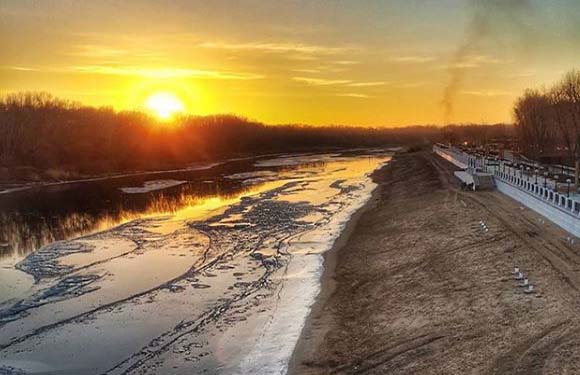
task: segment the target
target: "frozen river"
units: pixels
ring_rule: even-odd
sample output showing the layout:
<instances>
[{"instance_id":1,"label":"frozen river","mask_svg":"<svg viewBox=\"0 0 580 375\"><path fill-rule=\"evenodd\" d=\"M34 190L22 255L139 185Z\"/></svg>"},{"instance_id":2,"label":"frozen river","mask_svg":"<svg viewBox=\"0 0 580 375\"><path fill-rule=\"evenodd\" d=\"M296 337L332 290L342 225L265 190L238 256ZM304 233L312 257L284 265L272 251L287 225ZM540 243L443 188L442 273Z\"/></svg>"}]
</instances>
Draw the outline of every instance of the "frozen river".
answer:
<instances>
[{"instance_id":1,"label":"frozen river","mask_svg":"<svg viewBox=\"0 0 580 375\"><path fill-rule=\"evenodd\" d=\"M283 374L317 292L323 263L322 254L329 249L351 215L369 199L375 186L368 175L390 159L387 153L376 150L330 154L300 155L237 161L180 171L53 186L6 194L0 197L0 238L3 250L0 260L0 374L229 374Z\"/></svg>"}]
</instances>

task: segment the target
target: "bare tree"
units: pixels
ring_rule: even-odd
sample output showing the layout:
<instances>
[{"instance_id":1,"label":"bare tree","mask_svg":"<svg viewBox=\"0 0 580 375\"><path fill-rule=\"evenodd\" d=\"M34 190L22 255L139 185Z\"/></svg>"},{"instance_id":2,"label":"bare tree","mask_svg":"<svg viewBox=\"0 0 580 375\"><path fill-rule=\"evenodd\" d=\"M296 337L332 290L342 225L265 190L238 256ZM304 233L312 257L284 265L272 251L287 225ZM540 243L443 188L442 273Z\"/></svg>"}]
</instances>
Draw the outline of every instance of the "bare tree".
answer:
<instances>
[{"instance_id":1,"label":"bare tree","mask_svg":"<svg viewBox=\"0 0 580 375\"><path fill-rule=\"evenodd\" d=\"M541 157L544 152L550 152L556 155L563 155L561 161L569 165L575 165L576 171L576 188L579 182L578 173L580 169L580 164L577 156L580 154L579 144L580 140L580 70L573 70L564 75L562 79L546 92L542 92L535 90L528 90L517 100L514 110L514 115L521 146L525 154L533 158Z\"/></svg>"},{"instance_id":2,"label":"bare tree","mask_svg":"<svg viewBox=\"0 0 580 375\"><path fill-rule=\"evenodd\" d=\"M560 126L565 148L568 156L568 161L573 164L577 150L577 138L580 133L580 71L574 70L567 73L554 89L558 99L555 104L558 106L557 112L561 122Z\"/></svg>"},{"instance_id":3,"label":"bare tree","mask_svg":"<svg viewBox=\"0 0 580 375\"><path fill-rule=\"evenodd\" d=\"M536 159L542 156L545 152L549 151L554 136L554 132L549 121L549 112L551 104L547 95L536 90L526 90L523 96L518 99L515 106L514 111L516 130L520 140L520 145L524 153L530 157Z\"/></svg>"},{"instance_id":4,"label":"bare tree","mask_svg":"<svg viewBox=\"0 0 580 375\"><path fill-rule=\"evenodd\" d=\"M0 99L0 182L23 180L84 176L128 171L172 168L186 166L192 162L276 152L308 151L329 148L377 146L422 142L426 139L435 139L439 130L433 127L420 127L399 129L334 126L317 127L296 125L269 126L233 115L197 116L184 116L177 118L171 126L163 125L144 113L134 112L117 112L109 108L93 108L58 99L46 93L23 93L9 95Z\"/></svg>"}]
</instances>

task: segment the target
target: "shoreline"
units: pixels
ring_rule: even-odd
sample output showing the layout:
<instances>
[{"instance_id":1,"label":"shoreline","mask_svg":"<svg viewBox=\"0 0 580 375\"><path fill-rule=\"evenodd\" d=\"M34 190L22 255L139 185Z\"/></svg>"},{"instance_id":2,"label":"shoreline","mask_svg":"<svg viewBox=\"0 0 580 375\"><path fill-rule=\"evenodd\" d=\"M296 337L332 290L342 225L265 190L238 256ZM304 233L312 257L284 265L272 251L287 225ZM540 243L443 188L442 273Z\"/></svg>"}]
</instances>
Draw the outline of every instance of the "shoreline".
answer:
<instances>
[{"instance_id":1,"label":"shoreline","mask_svg":"<svg viewBox=\"0 0 580 375\"><path fill-rule=\"evenodd\" d=\"M330 328L330 324L318 324L320 319L329 319L328 315L323 316L325 304L336 289L335 270L341 254L355 230L361 217L368 211L373 209L378 204L381 191L383 187L380 183L376 181L376 176L390 166L397 154L395 152L390 161L377 169L370 176L372 182L376 184L368 201L353 214L329 250L323 253L323 271L319 281L319 291L303 326L298 340L293 351L288 364L287 375L300 374L298 361L303 357L307 349L306 340L310 341L311 345L318 345L324 336Z\"/></svg>"}]
</instances>

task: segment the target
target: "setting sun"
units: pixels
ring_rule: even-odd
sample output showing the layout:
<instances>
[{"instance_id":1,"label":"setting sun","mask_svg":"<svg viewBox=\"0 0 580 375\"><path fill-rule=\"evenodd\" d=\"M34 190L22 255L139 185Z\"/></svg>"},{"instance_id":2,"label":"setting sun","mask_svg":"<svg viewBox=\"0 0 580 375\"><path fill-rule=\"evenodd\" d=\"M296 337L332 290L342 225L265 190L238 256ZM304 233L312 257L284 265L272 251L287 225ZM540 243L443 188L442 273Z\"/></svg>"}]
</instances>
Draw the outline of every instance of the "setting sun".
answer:
<instances>
[{"instance_id":1,"label":"setting sun","mask_svg":"<svg viewBox=\"0 0 580 375\"><path fill-rule=\"evenodd\" d=\"M161 93L156 93L148 97L145 102L145 107L159 118L163 120L167 120L171 118L175 113L183 112L185 108L183 102L179 98L174 95L170 93L160 92Z\"/></svg>"}]
</instances>

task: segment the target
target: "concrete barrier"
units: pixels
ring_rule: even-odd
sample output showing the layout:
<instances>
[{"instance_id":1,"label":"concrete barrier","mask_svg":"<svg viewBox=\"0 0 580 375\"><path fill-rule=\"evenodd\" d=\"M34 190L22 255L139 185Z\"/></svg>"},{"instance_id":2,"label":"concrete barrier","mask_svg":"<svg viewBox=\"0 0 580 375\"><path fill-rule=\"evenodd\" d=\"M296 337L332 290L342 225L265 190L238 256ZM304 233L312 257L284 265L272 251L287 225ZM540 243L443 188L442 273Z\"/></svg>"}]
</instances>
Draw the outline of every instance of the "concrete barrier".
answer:
<instances>
[{"instance_id":1,"label":"concrete barrier","mask_svg":"<svg viewBox=\"0 0 580 375\"><path fill-rule=\"evenodd\" d=\"M577 237L580 237L580 217L566 210L551 204L539 195L532 194L502 180L496 179L495 183L496 183L497 190L519 202L523 205L547 218L549 220Z\"/></svg>"},{"instance_id":2,"label":"concrete barrier","mask_svg":"<svg viewBox=\"0 0 580 375\"><path fill-rule=\"evenodd\" d=\"M578 196L568 196L556 191L554 183L549 183L536 176L532 178L528 175L524 176L523 172L494 161L494 165L488 165L488 161L479 155L473 155L455 148L441 145L433 145L433 152L463 169L481 169L492 173L495 185L499 191L538 213L575 236L580 238L580 201Z\"/></svg>"}]
</instances>

